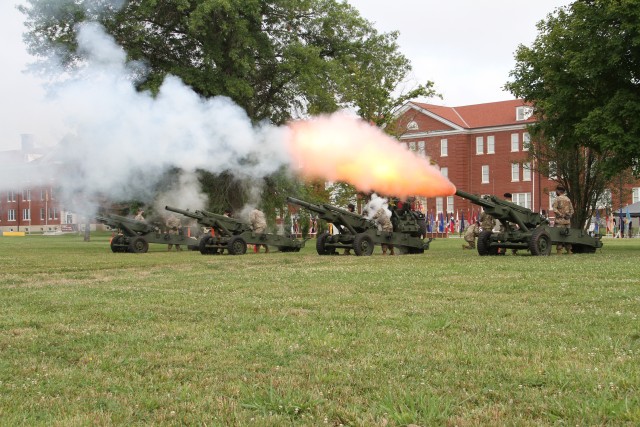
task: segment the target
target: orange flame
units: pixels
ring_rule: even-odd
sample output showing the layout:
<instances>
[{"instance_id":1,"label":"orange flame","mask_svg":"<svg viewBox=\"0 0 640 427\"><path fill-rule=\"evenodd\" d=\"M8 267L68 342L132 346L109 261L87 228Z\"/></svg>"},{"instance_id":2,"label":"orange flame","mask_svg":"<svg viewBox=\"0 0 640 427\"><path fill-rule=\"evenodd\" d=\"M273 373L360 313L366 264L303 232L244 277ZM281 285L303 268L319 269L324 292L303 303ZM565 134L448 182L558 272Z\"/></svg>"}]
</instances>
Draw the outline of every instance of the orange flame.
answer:
<instances>
[{"instance_id":1,"label":"orange flame","mask_svg":"<svg viewBox=\"0 0 640 427\"><path fill-rule=\"evenodd\" d=\"M400 197L419 196L429 197L454 195L456 187L435 167L431 165L428 158L418 156L377 128L359 119L338 113L331 116L325 116L291 123L290 150L295 162L294 167L299 167L302 175L309 178L321 178L332 181L341 181L349 183L364 192L375 191L381 194Z\"/></svg>"}]
</instances>

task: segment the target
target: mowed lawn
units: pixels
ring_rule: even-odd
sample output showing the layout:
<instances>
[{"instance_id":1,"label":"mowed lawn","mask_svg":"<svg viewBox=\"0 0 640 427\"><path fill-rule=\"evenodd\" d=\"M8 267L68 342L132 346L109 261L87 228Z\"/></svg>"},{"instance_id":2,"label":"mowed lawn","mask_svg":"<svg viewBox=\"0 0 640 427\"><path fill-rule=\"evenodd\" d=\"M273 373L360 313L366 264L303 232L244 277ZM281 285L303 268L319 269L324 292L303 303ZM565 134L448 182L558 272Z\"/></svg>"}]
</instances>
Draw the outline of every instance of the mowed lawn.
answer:
<instances>
[{"instance_id":1,"label":"mowed lawn","mask_svg":"<svg viewBox=\"0 0 640 427\"><path fill-rule=\"evenodd\" d=\"M378 247L371 257L316 255L314 239L299 253L282 253L204 256L197 252L166 252L166 246L152 244L148 254L112 254L107 235L94 235L89 243L80 236L0 237L0 425L92 426L97 425L317 426L490 425L640 425L640 239L608 239L595 255L532 257L526 253L488 258L461 249L461 239L438 239L423 255L382 256Z\"/></svg>"}]
</instances>

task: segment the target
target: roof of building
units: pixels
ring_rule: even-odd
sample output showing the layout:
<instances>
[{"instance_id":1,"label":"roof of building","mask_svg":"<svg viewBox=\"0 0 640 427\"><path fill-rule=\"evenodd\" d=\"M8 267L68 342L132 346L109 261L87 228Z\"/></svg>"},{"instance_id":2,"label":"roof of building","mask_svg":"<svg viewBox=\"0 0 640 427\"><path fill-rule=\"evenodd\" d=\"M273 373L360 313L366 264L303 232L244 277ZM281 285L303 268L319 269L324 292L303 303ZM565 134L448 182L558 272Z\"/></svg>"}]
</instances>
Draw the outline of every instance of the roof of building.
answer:
<instances>
[{"instance_id":1,"label":"roof of building","mask_svg":"<svg viewBox=\"0 0 640 427\"><path fill-rule=\"evenodd\" d=\"M420 109L427 110L431 113L445 120L467 129L480 128L496 126L505 126L515 124L531 123L535 121L532 116L524 120L517 120L516 113L516 108L527 105L524 101L520 99L504 101L455 107L449 107L417 102L410 102Z\"/></svg>"}]
</instances>

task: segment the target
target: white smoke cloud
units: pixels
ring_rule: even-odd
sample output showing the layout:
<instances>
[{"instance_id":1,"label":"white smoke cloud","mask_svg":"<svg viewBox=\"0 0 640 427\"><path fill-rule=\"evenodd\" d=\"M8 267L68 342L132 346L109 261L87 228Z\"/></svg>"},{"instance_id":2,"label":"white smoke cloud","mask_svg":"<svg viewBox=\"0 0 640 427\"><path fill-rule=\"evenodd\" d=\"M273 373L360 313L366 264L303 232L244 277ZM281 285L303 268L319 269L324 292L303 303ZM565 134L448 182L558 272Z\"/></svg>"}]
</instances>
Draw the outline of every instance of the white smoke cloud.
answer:
<instances>
[{"instance_id":1,"label":"white smoke cloud","mask_svg":"<svg viewBox=\"0 0 640 427\"><path fill-rule=\"evenodd\" d=\"M78 27L78 44L87 61L69 76L60 68L59 73L67 78L54 89L55 103L65 119L69 131L52 155L22 171L21 176L32 185L50 182L53 173L57 185L72 194L102 194L114 199L136 198L151 201L155 186L168 170L180 169L185 173L177 189L160 199L170 201L175 207L201 208L205 200L198 190L199 184L192 174L197 168L216 173L228 171L237 176L256 180L274 172L290 160L284 143L289 128L264 125L255 127L244 110L225 97L202 98L175 76L167 76L156 96L136 90L132 76L141 67L127 62L124 50L97 23L84 23ZM0 187L15 188L17 183L4 171L0 171ZM53 170L46 165L55 165Z\"/></svg>"},{"instance_id":2,"label":"white smoke cloud","mask_svg":"<svg viewBox=\"0 0 640 427\"><path fill-rule=\"evenodd\" d=\"M371 197L370 201L363 207L363 212L366 212L366 218L372 219L373 217L380 208L384 209L387 214L390 218L392 214L388 206L388 199L381 197L374 193Z\"/></svg>"}]
</instances>

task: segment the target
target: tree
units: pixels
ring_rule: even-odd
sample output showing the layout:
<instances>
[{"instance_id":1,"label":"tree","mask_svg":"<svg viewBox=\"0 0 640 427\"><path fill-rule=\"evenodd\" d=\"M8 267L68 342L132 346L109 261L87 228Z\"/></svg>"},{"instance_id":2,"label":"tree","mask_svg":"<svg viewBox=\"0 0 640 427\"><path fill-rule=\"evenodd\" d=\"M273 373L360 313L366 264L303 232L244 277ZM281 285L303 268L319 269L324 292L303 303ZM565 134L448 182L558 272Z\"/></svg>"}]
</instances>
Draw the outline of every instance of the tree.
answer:
<instances>
[{"instance_id":1,"label":"tree","mask_svg":"<svg viewBox=\"0 0 640 427\"><path fill-rule=\"evenodd\" d=\"M206 98L221 95L229 97L244 109L254 123L265 121L280 125L295 117L333 112L341 108L353 108L361 117L379 124L391 118L390 112L409 98L430 95L432 83L428 82L398 96L393 94L411 70L409 61L398 50L396 33L381 34L349 4L336 0L121 0L122 8L113 7L114 1L100 0L71 0L54 3L44 0L26 0L26 5L19 7L25 15L28 32L26 39L30 54L46 59L57 54L65 66L72 68L84 60L76 41L77 24L86 21L98 21L126 52L130 61L139 61L145 65L145 71L136 78L138 88L156 93L167 74L178 76L198 94ZM245 202L245 191L219 196L213 204L236 204L238 196ZM234 192L240 187L235 178L222 174L215 182ZM204 174L203 181L214 181L214 176Z\"/></svg>"},{"instance_id":2,"label":"tree","mask_svg":"<svg viewBox=\"0 0 640 427\"><path fill-rule=\"evenodd\" d=\"M538 25L538 36L531 47L520 45L515 53L516 65L510 74L513 80L505 88L517 97L522 98L533 106L536 122L530 129L533 139L540 142L533 145L533 155L539 157L537 164L544 174L544 165L551 161L556 164L558 181L564 184L578 211L575 226L582 226L589 215L587 209L593 206L611 179L631 167L637 168L640 149L640 123L635 119L640 112L640 3L632 0L578 0L569 6L557 9Z\"/></svg>"}]
</instances>

